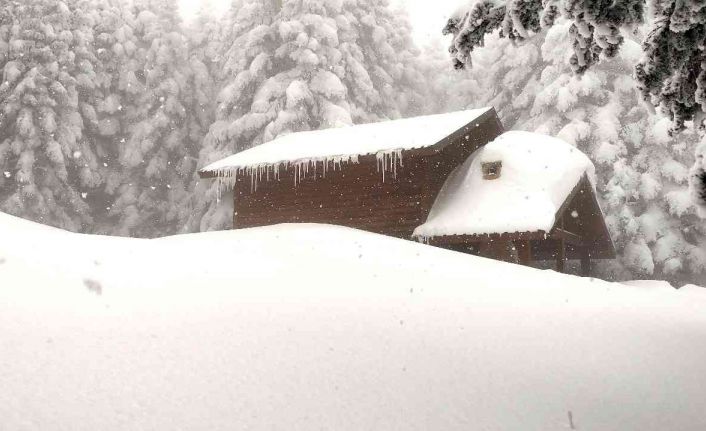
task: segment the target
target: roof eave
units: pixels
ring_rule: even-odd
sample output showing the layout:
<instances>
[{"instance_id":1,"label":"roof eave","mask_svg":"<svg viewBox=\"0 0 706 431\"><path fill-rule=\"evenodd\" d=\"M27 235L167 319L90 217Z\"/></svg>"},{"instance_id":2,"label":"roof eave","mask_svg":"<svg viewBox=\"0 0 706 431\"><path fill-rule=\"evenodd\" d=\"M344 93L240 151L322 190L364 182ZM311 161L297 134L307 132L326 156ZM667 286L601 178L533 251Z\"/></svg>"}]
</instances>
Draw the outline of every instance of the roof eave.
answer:
<instances>
[{"instance_id":1,"label":"roof eave","mask_svg":"<svg viewBox=\"0 0 706 431\"><path fill-rule=\"evenodd\" d=\"M415 234L414 238L427 242L433 242L437 241L449 244L462 244L474 242L482 242L492 240L532 240L545 239L549 237L546 231L538 229L534 231L512 232L473 234L447 234L428 236L421 234Z\"/></svg>"}]
</instances>

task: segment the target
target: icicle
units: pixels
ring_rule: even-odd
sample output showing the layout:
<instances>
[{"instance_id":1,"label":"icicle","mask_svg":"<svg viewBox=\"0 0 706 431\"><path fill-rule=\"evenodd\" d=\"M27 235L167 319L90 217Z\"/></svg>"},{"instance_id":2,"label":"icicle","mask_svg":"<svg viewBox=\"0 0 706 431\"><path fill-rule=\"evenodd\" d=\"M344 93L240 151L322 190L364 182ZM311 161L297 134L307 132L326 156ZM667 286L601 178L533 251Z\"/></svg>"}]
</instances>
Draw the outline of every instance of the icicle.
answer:
<instances>
[{"instance_id":1,"label":"icicle","mask_svg":"<svg viewBox=\"0 0 706 431\"><path fill-rule=\"evenodd\" d=\"M292 171L295 188L308 178L318 178L319 172L325 178L329 170L342 171L345 164L359 164L359 155L350 155L340 156L334 156L273 163L266 163L240 167L225 168L214 171L222 187L234 188L238 173L249 176L251 193L257 192L261 181L281 181L281 171ZM396 173L399 157L398 153L393 154L388 152L378 154L378 171L383 172L383 177L386 171L392 172L396 178ZM220 199L220 192L216 198Z\"/></svg>"},{"instance_id":2,"label":"icicle","mask_svg":"<svg viewBox=\"0 0 706 431\"><path fill-rule=\"evenodd\" d=\"M395 149L397 150L383 151L376 153L377 163L377 170L382 176L382 181L385 182L386 172L390 172L393 174L393 178L397 178L398 167L403 166L402 161L402 149Z\"/></svg>"},{"instance_id":3,"label":"icicle","mask_svg":"<svg viewBox=\"0 0 706 431\"><path fill-rule=\"evenodd\" d=\"M391 170L393 174L393 178L395 179L397 178L396 171L396 165L397 167L396 158L396 152L395 154L394 152L390 154L390 158Z\"/></svg>"}]
</instances>

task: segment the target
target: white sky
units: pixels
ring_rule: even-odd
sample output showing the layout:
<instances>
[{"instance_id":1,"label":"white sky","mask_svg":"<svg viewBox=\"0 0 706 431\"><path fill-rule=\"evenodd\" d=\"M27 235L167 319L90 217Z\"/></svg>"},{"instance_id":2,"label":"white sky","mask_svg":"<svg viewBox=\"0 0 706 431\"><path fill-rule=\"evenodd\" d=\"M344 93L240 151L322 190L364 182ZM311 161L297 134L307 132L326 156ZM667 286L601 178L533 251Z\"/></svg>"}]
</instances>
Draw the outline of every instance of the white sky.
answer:
<instances>
[{"instance_id":1,"label":"white sky","mask_svg":"<svg viewBox=\"0 0 706 431\"><path fill-rule=\"evenodd\" d=\"M408 12L415 30L414 36L417 43L421 46L436 42L442 39L440 32L444 25L448 16L453 13L461 0L390 0L394 4L399 4L404 5ZM187 20L194 15L202 1L210 2L219 14L226 12L230 4L230 0L179 0L182 14Z\"/></svg>"}]
</instances>

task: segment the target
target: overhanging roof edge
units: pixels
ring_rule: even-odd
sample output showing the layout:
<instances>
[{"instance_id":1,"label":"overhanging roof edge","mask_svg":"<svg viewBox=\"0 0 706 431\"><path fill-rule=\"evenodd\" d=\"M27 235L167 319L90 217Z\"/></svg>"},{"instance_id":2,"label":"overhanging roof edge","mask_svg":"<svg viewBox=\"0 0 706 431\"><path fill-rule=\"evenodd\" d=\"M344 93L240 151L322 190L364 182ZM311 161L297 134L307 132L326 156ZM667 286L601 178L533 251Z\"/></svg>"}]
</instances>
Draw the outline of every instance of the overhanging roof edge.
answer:
<instances>
[{"instance_id":1,"label":"overhanging roof edge","mask_svg":"<svg viewBox=\"0 0 706 431\"><path fill-rule=\"evenodd\" d=\"M295 165L301 163L314 161L321 162L332 159L337 159L374 157L382 153L388 154L395 152L400 152L407 154L429 155L438 153L457 139L459 134L469 132L468 126L473 123L483 124L492 119L499 121L496 111L494 107L488 107L483 113L466 124L450 133L446 136L433 144L410 148L403 148L380 150L376 152L372 152L332 155L333 156L303 158L283 160L276 162L268 162L257 164L230 166L226 168L216 170L203 168L198 171L199 177L203 179L217 178L231 176L224 173L226 172L234 172L251 169L269 169L281 164Z\"/></svg>"}]
</instances>

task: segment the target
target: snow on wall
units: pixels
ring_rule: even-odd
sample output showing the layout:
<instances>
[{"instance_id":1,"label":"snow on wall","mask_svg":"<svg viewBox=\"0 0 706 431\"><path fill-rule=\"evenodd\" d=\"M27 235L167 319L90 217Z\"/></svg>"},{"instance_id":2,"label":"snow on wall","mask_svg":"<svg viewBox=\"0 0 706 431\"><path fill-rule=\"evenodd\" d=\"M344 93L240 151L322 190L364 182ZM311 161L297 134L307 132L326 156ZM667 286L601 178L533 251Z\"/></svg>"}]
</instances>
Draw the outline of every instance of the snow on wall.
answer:
<instances>
[{"instance_id":1,"label":"snow on wall","mask_svg":"<svg viewBox=\"0 0 706 431\"><path fill-rule=\"evenodd\" d=\"M390 173L395 177L397 169L402 164L402 151L433 146L454 132L471 123L492 108L481 108L472 110L395 120L345 127L294 133L279 137L269 142L241 152L206 166L200 172L213 172L219 177L221 184L227 187L232 187L240 174L250 176L252 190L256 189L258 181L272 177L278 180L282 171L294 170L294 182L296 186L308 173L323 172L339 169L343 164L358 163L359 156L372 154L376 155L378 162L378 170L385 179L385 173Z\"/></svg>"},{"instance_id":2,"label":"snow on wall","mask_svg":"<svg viewBox=\"0 0 706 431\"><path fill-rule=\"evenodd\" d=\"M594 166L586 156L574 147L559 139L535 133L512 131L501 135L492 142L479 149L449 176L434 204L426 222L415 230L414 236L422 240L438 236L522 232L549 231L554 225L556 212L585 173L593 182ZM502 161L500 177L493 180L483 180L482 163Z\"/></svg>"}]
</instances>

